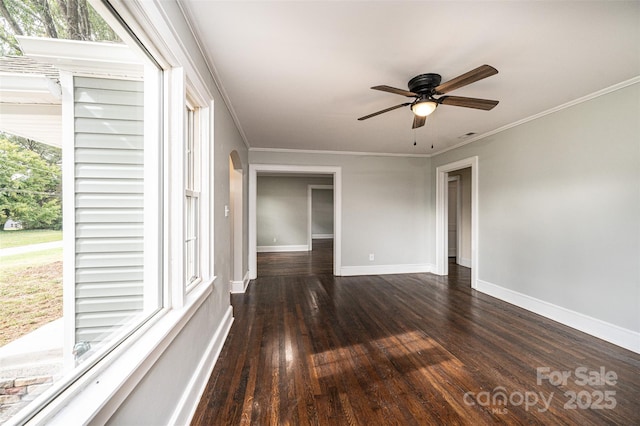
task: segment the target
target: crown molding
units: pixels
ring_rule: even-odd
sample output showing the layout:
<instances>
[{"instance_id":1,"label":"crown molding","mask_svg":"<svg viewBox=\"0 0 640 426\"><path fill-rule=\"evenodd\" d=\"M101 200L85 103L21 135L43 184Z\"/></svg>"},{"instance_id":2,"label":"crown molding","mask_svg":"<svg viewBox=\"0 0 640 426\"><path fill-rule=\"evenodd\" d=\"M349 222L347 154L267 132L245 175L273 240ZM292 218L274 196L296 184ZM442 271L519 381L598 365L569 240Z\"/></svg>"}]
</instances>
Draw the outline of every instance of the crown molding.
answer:
<instances>
[{"instance_id":1,"label":"crown molding","mask_svg":"<svg viewBox=\"0 0 640 426\"><path fill-rule=\"evenodd\" d=\"M640 75L584 96L560 105L533 115L482 134L477 135L455 145L448 147L430 155L435 156L461 147L471 143L502 132L529 122L574 106L594 99L599 97L616 91L640 82Z\"/></svg>"},{"instance_id":2,"label":"crown molding","mask_svg":"<svg viewBox=\"0 0 640 426\"><path fill-rule=\"evenodd\" d=\"M432 156L431 154L420 154L398 153L384 153L376 152L354 151L317 150L299 149L271 148L261 148L253 147L248 149L251 152L262 152L285 153L307 154L328 155L339 155L362 156L398 157L409 157L428 158Z\"/></svg>"},{"instance_id":3,"label":"crown molding","mask_svg":"<svg viewBox=\"0 0 640 426\"><path fill-rule=\"evenodd\" d=\"M557 112L594 99L627 87L636 84L640 83L640 75L584 96L525 118L487 132L477 135L457 144L430 154L379 153L371 152L338 151L322 150L307 150L272 148L249 148L249 152L299 153L306 154L343 155L368 156L412 157L430 158L497 134L515 127Z\"/></svg>"},{"instance_id":4,"label":"crown molding","mask_svg":"<svg viewBox=\"0 0 640 426\"><path fill-rule=\"evenodd\" d=\"M200 33L197 27L194 23L193 14L187 2L182 0L178 0L176 5L181 9L187 25L193 36L198 47L199 51L202 56L220 95L239 133L244 144L249 151L250 145L227 93L223 86L219 73L215 65L215 62L212 57L203 47L201 41Z\"/></svg>"}]
</instances>

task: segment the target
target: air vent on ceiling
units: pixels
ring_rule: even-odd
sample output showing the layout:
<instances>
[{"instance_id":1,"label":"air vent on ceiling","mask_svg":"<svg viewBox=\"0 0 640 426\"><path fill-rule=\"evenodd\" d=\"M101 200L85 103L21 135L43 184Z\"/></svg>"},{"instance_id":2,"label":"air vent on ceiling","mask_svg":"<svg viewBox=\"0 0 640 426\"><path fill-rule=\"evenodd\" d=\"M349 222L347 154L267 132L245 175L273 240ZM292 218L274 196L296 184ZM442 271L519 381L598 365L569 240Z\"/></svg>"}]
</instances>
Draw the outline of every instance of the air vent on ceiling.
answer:
<instances>
[{"instance_id":1,"label":"air vent on ceiling","mask_svg":"<svg viewBox=\"0 0 640 426\"><path fill-rule=\"evenodd\" d=\"M475 133L477 132L469 132L463 135L458 137L460 139L462 139L470 137L477 134Z\"/></svg>"}]
</instances>

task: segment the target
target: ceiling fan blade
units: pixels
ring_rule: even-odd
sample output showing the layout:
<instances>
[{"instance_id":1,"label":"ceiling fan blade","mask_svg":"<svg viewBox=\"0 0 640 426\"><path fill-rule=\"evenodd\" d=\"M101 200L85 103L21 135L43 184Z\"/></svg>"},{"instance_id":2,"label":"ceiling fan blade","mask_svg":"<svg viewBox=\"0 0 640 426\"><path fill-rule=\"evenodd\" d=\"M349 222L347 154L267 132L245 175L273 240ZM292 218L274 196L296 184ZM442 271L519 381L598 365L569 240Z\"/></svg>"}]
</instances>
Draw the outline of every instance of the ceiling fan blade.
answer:
<instances>
[{"instance_id":1,"label":"ceiling fan blade","mask_svg":"<svg viewBox=\"0 0 640 426\"><path fill-rule=\"evenodd\" d=\"M444 96L438 99L438 103L448 105L471 108L479 109L484 110L490 110L494 108L500 101L483 99L465 97L453 96Z\"/></svg>"},{"instance_id":2,"label":"ceiling fan blade","mask_svg":"<svg viewBox=\"0 0 640 426\"><path fill-rule=\"evenodd\" d=\"M412 124L412 129L415 129L424 126L426 121L427 116L422 116L414 115L413 126Z\"/></svg>"},{"instance_id":3,"label":"ceiling fan blade","mask_svg":"<svg viewBox=\"0 0 640 426\"><path fill-rule=\"evenodd\" d=\"M371 89L383 91L408 97L418 97L418 95L417 94L406 90L400 89L385 85L379 85L381 86L377 86L371 87Z\"/></svg>"},{"instance_id":4,"label":"ceiling fan blade","mask_svg":"<svg viewBox=\"0 0 640 426\"><path fill-rule=\"evenodd\" d=\"M441 84L435 88L436 94L444 94L482 79L489 77L498 73L496 69L488 65L483 65L475 69L446 82Z\"/></svg>"},{"instance_id":5,"label":"ceiling fan blade","mask_svg":"<svg viewBox=\"0 0 640 426\"><path fill-rule=\"evenodd\" d=\"M365 120L372 117L391 111L395 109L410 105L412 103L405 103L401 104L384 109L365 116L358 118L359 121Z\"/></svg>"}]
</instances>

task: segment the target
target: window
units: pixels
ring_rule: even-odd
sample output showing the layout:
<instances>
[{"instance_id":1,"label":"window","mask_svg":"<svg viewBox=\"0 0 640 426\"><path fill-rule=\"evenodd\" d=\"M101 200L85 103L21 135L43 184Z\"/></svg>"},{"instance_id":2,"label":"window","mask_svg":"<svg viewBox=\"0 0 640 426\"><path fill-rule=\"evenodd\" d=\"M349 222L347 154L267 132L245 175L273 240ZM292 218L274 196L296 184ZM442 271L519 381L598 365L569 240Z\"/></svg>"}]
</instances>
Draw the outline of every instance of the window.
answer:
<instances>
[{"instance_id":1,"label":"window","mask_svg":"<svg viewBox=\"0 0 640 426\"><path fill-rule=\"evenodd\" d=\"M163 298L162 251L162 180L161 95L162 71L152 57L104 6L97 4L100 14L91 8L89 13L94 33L87 26L79 39L11 36L11 42L20 47L3 58L2 64L13 64L12 68L0 68L0 78L10 78L25 89L16 93L11 118L2 117L0 131L27 141L36 141L61 147L62 165L62 243L49 254L36 253L2 258L2 264L16 270L28 260L34 272L55 263L62 263L60 301L45 300L48 304L59 303L62 314L33 329L25 329L9 342L10 348L0 348L0 364L3 368L3 391L0 406L2 415L18 422L25 420L54 399L71 383L87 371L161 310ZM36 222L21 213L19 203L4 197L3 208L26 229L11 231L20 246L36 233L29 227ZM32 291L32 286L49 288L49 281L26 281L27 271L15 279L1 278L17 290ZM7 184L26 186L35 168L16 165L15 179ZM47 0L55 25L65 25L58 2ZM24 22L20 2L16 2L15 17L28 30L29 22ZM37 317L39 308L33 304L22 309ZM108 44L94 41L103 33L108 34ZM197 213L192 234L197 248ZM17 113L31 114L28 120L19 121ZM10 148L1 148L0 157L8 155ZM199 194L193 191L196 212ZM45 156L51 154L49 150L41 149ZM48 164L42 158L36 164ZM8 305L3 296L3 308Z\"/></svg>"},{"instance_id":2,"label":"window","mask_svg":"<svg viewBox=\"0 0 640 426\"><path fill-rule=\"evenodd\" d=\"M9 74L19 79L15 70L38 71L43 75L28 75L11 87L24 87L23 82L36 84L35 90L25 90L25 99L16 101L14 117L28 106L31 117L23 122L0 119L0 132L12 132L3 126L11 124L16 134L27 130L35 141L43 134L58 140L62 153L61 163L48 149L41 150L50 163L61 166L63 184L38 190L48 196L62 193L63 247L56 254L63 259L62 296L65 314L56 323L31 337L25 357L12 357L17 360L36 359L41 348L32 349L35 340L54 344L41 350L56 356L47 360L55 369L45 378L38 369L38 377L11 377L12 387L9 399L3 374L3 392L0 399L0 421L47 423L50 418L62 418L61 424L96 421L93 415L114 410L136 381L140 381L190 317L213 291L213 122L213 98L206 85L169 28L149 18L159 10L154 2L135 2L141 8L128 9L132 2L109 2L91 1L90 26L109 36L110 43L100 43L92 36L81 41L15 36L27 63L17 66L12 61ZM24 180L36 175L34 165L14 170L7 176L13 186L29 184ZM45 0L56 19L62 18L58 0ZM58 111L60 136L47 119ZM0 367L7 364L0 346ZM20 278L9 280L14 288L21 284ZM2 59L0 63L0 78L5 79ZM6 228L18 228L14 218ZM114 15L113 6L122 14L123 19ZM0 160L6 152L9 148L0 148ZM0 52L8 52L0 39ZM1 114L7 110L4 95ZM106 31L105 26L112 26L114 35ZM15 1L16 8L27 2ZM175 42L165 44L165 36ZM41 256L25 256L32 260Z\"/></svg>"},{"instance_id":3,"label":"window","mask_svg":"<svg viewBox=\"0 0 640 426\"><path fill-rule=\"evenodd\" d=\"M200 257L201 253L200 246L200 197L199 148L200 144L199 119L199 109L194 107L192 103L188 101L186 105L185 124L185 235L185 282L188 289L201 279L200 266Z\"/></svg>"}]
</instances>

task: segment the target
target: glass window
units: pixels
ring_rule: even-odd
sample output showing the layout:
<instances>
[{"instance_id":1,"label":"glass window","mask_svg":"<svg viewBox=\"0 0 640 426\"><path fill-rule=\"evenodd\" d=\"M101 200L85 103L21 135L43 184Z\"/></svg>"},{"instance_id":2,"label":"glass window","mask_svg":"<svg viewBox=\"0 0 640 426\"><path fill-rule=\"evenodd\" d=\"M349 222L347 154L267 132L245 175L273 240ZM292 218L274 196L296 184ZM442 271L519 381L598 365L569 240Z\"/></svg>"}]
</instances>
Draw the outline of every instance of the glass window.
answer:
<instances>
[{"instance_id":1,"label":"glass window","mask_svg":"<svg viewBox=\"0 0 640 426\"><path fill-rule=\"evenodd\" d=\"M199 156L200 139L199 114L201 109L193 107L192 102L187 102L186 106L185 121L185 206L185 281L187 288L198 282L201 278L200 267L200 189Z\"/></svg>"},{"instance_id":2,"label":"glass window","mask_svg":"<svg viewBox=\"0 0 640 426\"><path fill-rule=\"evenodd\" d=\"M25 420L51 400L162 308L162 229L161 110L162 69L114 17L103 12L103 18L84 0L68 3L78 7L78 11L60 10L61 1L5 1L13 22L0 18L1 30L9 36L0 37L0 79L11 83L11 93L0 93L3 103L0 120L0 242L0 308L2 336L0 343L0 374L3 391L0 395L0 423L8 419ZM198 196L195 183L187 188L188 228L188 251L195 251L190 269L197 276ZM196 164L197 149L190 147L189 161Z\"/></svg>"}]
</instances>

